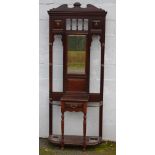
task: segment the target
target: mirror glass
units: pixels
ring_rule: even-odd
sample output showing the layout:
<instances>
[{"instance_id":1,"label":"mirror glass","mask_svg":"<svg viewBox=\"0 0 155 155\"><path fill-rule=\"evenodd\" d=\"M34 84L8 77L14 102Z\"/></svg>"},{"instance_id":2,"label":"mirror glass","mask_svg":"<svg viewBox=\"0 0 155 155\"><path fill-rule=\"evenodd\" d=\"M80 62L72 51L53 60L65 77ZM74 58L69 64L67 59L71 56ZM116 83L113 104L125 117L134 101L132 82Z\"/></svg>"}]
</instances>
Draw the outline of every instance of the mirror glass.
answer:
<instances>
[{"instance_id":1,"label":"mirror glass","mask_svg":"<svg viewBox=\"0 0 155 155\"><path fill-rule=\"evenodd\" d=\"M67 52L67 73L70 74L85 74L86 60L86 35L68 35L67 42L68 46L66 47L68 47Z\"/></svg>"}]
</instances>

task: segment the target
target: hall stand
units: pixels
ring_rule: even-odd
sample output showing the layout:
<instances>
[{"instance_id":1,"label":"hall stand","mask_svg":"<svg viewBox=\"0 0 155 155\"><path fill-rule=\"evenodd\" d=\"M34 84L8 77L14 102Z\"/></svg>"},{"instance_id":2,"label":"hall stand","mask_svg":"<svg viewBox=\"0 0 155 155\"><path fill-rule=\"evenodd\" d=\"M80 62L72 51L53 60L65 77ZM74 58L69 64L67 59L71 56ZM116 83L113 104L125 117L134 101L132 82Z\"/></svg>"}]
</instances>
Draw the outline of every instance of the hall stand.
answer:
<instances>
[{"instance_id":1,"label":"hall stand","mask_svg":"<svg viewBox=\"0 0 155 155\"><path fill-rule=\"evenodd\" d=\"M82 8L80 3L76 2L72 8L68 8L67 4L62 5L57 8L50 9L48 12L49 16L49 140L51 143L61 145L62 150L65 145L79 145L83 146L84 151L88 145L96 145L101 143L102 139L102 126L103 104L103 93L104 71L104 56L105 34L105 19L107 12L92 5L88 4L86 8ZM100 66L101 70L100 77L100 93L89 93L90 69L90 48L92 40L92 35L100 35L101 51L101 62ZM52 80L53 80L53 44L55 35L62 35L63 55L63 92L54 92ZM64 114L66 111L73 112L83 112L83 136L71 135L64 135ZM86 125L87 107L99 107L99 136L86 136ZM61 106L61 135L57 135L53 134L53 105ZM54 101L59 101L59 103L52 102Z\"/></svg>"}]
</instances>

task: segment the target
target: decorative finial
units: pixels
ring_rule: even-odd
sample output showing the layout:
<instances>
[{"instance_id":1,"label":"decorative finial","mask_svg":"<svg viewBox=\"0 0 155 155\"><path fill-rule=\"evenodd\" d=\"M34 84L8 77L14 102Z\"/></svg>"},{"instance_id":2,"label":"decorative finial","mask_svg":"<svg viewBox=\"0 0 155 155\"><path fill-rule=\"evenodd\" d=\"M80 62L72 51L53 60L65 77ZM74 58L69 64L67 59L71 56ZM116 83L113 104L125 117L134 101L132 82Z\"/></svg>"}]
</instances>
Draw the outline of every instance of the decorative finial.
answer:
<instances>
[{"instance_id":1,"label":"decorative finial","mask_svg":"<svg viewBox=\"0 0 155 155\"><path fill-rule=\"evenodd\" d=\"M75 4L74 2L74 7L80 7L82 5L78 2L76 2Z\"/></svg>"}]
</instances>

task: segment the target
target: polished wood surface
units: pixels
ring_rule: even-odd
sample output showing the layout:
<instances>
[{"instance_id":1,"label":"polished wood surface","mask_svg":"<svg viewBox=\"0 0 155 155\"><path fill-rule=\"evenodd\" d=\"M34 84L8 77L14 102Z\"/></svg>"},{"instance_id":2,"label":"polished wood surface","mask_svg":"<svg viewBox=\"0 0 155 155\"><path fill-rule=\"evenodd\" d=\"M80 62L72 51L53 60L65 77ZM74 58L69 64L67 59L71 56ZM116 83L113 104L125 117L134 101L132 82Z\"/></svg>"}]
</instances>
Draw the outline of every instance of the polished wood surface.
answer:
<instances>
[{"instance_id":1,"label":"polished wood surface","mask_svg":"<svg viewBox=\"0 0 155 155\"><path fill-rule=\"evenodd\" d=\"M102 100L99 93L88 93L89 97L89 100L87 101L91 102L100 102ZM60 100L64 94L63 92L53 92L51 93L50 94L50 101L60 101ZM95 104L97 103L93 103Z\"/></svg>"},{"instance_id":2,"label":"polished wood surface","mask_svg":"<svg viewBox=\"0 0 155 155\"><path fill-rule=\"evenodd\" d=\"M88 94L78 93L66 93L62 96L61 101L72 102L88 102L89 98L89 95Z\"/></svg>"}]
</instances>

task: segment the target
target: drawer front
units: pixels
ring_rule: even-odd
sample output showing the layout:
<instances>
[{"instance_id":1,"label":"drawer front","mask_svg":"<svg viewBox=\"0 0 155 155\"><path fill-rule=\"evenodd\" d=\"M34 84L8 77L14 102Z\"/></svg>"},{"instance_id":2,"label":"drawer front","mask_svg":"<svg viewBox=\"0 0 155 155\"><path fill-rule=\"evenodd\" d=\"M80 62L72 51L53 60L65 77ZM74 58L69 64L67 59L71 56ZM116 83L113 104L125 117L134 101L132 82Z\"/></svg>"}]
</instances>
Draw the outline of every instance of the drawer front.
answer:
<instances>
[{"instance_id":1,"label":"drawer front","mask_svg":"<svg viewBox=\"0 0 155 155\"><path fill-rule=\"evenodd\" d=\"M52 28L55 29L59 29L59 30L63 29L63 20L59 19L58 20L54 20L53 23Z\"/></svg>"},{"instance_id":2,"label":"drawer front","mask_svg":"<svg viewBox=\"0 0 155 155\"><path fill-rule=\"evenodd\" d=\"M64 106L64 111L73 111L77 112L85 110L84 109L84 104L82 103L77 103L79 104L73 103L65 103Z\"/></svg>"},{"instance_id":3,"label":"drawer front","mask_svg":"<svg viewBox=\"0 0 155 155\"><path fill-rule=\"evenodd\" d=\"M92 29L102 29L101 20L93 20L92 23Z\"/></svg>"}]
</instances>

